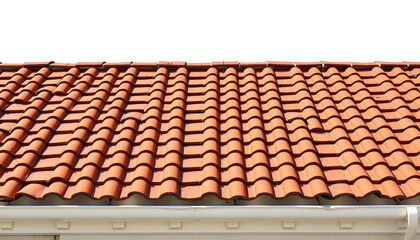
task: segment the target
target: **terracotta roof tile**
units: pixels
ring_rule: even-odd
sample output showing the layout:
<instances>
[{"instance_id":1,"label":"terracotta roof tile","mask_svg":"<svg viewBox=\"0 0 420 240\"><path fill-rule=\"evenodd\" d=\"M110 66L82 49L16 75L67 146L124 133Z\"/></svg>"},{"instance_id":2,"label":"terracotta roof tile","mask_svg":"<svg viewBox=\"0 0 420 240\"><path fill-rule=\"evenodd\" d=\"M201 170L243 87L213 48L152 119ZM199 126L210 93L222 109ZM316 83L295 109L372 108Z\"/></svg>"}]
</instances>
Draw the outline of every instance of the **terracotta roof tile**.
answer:
<instances>
[{"instance_id":1,"label":"terracotta roof tile","mask_svg":"<svg viewBox=\"0 0 420 240\"><path fill-rule=\"evenodd\" d=\"M109 63L107 62L103 64L103 67L107 67L111 68L109 67L122 68L129 68L131 66L132 62L115 62Z\"/></svg>"},{"instance_id":2,"label":"terracotta roof tile","mask_svg":"<svg viewBox=\"0 0 420 240\"><path fill-rule=\"evenodd\" d=\"M232 67L238 67L240 66L239 62L233 61L213 61L212 64L213 67L223 67L227 68Z\"/></svg>"},{"instance_id":3,"label":"terracotta roof tile","mask_svg":"<svg viewBox=\"0 0 420 240\"><path fill-rule=\"evenodd\" d=\"M75 66L78 67L99 67L103 66L104 63L105 65L105 62L77 62Z\"/></svg>"},{"instance_id":4,"label":"terracotta roof tile","mask_svg":"<svg viewBox=\"0 0 420 240\"><path fill-rule=\"evenodd\" d=\"M123 199L137 193L154 200L170 193L183 200L200 198L207 194L214 194L223 199L239 198L252 199L264 193L280 199L295 193L305 198L320 196L334 198L344 195L361 198L373 193L386 198L412 198L420 193L420 87L418 63L412 62L395 63L383 62L368 63L324 62L269 62L252 63L226 62L198 63L172 62L146 63L46 63L0 64L0 198L12 200L24 195L38 200L54 194L67 200L83 194L95 199L106 197Z\"/></svg>"},{"instance_id":5,"label":"terracotta roof tile","mask_svg":"<svg viewBox=\"0 0 420 240\"><path fill-rule=\"evenodd\" d=\"M168 67L173 68L184 67L186 66L186 62L182 62L170 61L160 61L158 65L161 67Z\"/></svg>"},{"instance_id":6,"label":"terracotta roof tile","mask_svg":"<svg viewBox=\"0 0 420 240\"><path fill-rule=\"evenodd\" d=\"M0 63L0 65L2 69L7 68L22 68L23 66L23 64L21 63Z\"/></svg>"},{"instance_id":7,"label":"terracotta roof tile","mask_svg":"<svg viewBox=\"0 0 420 240\"><path fill-rule=\"evenodd\" d=\"M23 65L23 67L29 68L34 67L47 67L51 64L55 62L54 61L51 61L47 62L25 62Z\"/></svg>"}]
</instances>

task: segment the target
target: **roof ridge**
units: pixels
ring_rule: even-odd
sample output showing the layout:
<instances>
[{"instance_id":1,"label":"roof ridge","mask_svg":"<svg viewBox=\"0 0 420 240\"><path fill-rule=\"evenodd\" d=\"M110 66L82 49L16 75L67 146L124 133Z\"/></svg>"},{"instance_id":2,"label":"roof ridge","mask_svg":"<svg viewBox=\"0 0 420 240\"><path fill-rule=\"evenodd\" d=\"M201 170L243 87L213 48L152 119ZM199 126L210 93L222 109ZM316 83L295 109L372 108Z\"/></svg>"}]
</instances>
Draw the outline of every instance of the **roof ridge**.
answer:
<instances>
[{"instance_id":1,"label":"roof ridge","mask_svg":"<svg viewBox=\"0 0 420 240\"><path fill-rule=\"evenodd\" d=\"M320 67L325 68L332 67L347 68L345 67L362 68L387 67L420 67L420 62L410 61L395 62L387 61L360 62L320 61L313 62L281 61L250 62L230 61L195 62L173 61L145 62L108 62L104 61L98 62L87 62L65 63L58 63L54 61L49 61L47 62L34 62L14 63L0 62L0 69L13 69L25 67L26 68L36 68L45 67L57 69L69 69L75 67L81 68L82 67L86 68L90 67L99 68L109 68L113 67L118 68L130 68L128 67L156 69L160 67L173 68L185 67L187 68L196 69L213 67L218 68L227 68L231 67L236 68L245 68L250 67L257 68L272 67L289 68L296 67L303 68Z\"/></svg>"}]
</instances>

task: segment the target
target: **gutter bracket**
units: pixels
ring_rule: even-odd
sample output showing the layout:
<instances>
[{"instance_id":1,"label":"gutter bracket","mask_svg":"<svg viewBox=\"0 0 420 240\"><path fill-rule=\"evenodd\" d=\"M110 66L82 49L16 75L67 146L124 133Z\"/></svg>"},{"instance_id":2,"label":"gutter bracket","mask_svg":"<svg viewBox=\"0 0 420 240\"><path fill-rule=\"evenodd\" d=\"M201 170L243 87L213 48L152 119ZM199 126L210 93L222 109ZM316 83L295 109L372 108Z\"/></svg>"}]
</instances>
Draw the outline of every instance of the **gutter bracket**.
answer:
<instances>
[{"instance_id":1,"label":"gutter bracket","mask_svg":"<svg viewBox=\"0 0 420 240\"><path fill-rule=\"evenodd\" d=\"M413 240L416 234L416 232L418 225L418 212L417 207L407 207L407 215L408 223L406 232L404 238L404 240Z\"/></svg>"}]
</instances>

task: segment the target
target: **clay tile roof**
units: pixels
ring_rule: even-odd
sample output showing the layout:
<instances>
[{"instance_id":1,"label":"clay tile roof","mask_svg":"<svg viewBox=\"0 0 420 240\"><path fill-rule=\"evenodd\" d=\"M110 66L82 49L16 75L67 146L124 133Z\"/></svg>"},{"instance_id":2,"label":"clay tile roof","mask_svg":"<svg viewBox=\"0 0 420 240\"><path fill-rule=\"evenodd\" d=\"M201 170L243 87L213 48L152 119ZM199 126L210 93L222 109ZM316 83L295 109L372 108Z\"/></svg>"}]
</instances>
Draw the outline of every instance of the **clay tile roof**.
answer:
<instances>
[{"instance_id":1,"label":"clay tile roof","mask_svg":"<svg viewBox=\"0 0 420 240\"><path fill-rule=\"evenodd\" d=\"M42 199L50 195L56 195L64 199L71 199L78 195L86 195L94 199L106 197L122 199L138 193L152 200L170 194L184 200L199 199L208 194L224 199L238 198L252 199L265 194L279 199L294 194L307 198L321 196L332 199L345 195L361 199L372 193L384 198L412 198L420 193L420 63L412 62L399 63L379 62L370 63L340 62L272 62L260 63L218 62L206 63L165 62L153 63L56 63L52 62L13 64L1 63L0 69L0 199L13 200L23 196Z\"/></svg>"}]
</instances>

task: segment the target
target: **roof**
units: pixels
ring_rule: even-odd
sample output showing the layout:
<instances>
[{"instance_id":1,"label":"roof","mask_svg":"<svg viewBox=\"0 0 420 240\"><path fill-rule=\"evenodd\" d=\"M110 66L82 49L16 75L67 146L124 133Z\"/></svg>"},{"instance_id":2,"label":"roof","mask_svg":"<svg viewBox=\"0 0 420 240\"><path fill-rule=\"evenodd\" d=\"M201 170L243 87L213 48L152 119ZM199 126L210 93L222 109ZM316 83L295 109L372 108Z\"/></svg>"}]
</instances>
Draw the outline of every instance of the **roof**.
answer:
<instances>
[{"instance_id":1,"label":"roof","mask_svg":"<svg viewBox=\"0 0 420 240\"><path fill-rule=\"evenodd\" d=\"M321 196L333 199L344 195L361 199L372 193L384 198L408 199L420 194L420 63L348 63L326 62L304 63L282 62L249 63L227 62L199 63L171 62L147 63L82 63L72 64L48 63L0 64L0 198L11 201L25 195L40 200L52 194L68 200L82 194L94 199L108 198L123 199L138 193L149 199L156 199L168 194L184 200L199 199L208 194L224 199L253 199L260 195L267 195L280 199L293 194L306 198Z\"/></svg>"}]
</instances>

